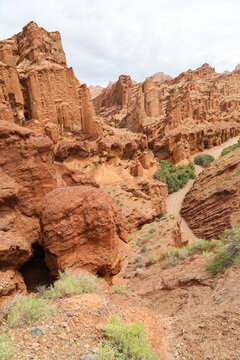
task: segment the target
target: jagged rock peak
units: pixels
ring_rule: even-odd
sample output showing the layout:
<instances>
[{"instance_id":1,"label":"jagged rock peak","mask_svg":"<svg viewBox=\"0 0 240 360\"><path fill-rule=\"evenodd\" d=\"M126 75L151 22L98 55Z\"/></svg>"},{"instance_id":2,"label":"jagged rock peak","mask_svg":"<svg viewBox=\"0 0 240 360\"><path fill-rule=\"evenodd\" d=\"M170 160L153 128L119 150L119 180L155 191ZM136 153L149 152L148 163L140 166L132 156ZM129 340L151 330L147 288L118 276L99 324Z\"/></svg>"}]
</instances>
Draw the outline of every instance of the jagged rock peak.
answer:
<instances>
[{"instance_id":1,"label":"jagged rock peak","mask_svg":"<svg viewBox=\"0 0 240 360\"><path fill-rule=\"evenodd\" d=\"M133 81L129 75L120 75L117 82L111 84L111 86L108 85L101 93L101 94L97 96L94 100L95 109L97 113L97 114L101 114L102 108L106 109L115 106L117 110L122 109L127 103L128 97L128 93L129 89L133 87L134 85Z\"/></svg>"},{"instance_id":2,"label":"jagged rock peak","mask_svg":"<svg viewBox=\"0 0 240 360\"><path fill-rule=\"evenodd\" d=\"M31 21L27 25L23 27L22 31L8 39L0 41L0 61L6 64L16 66L20 69L28 67L33 64L40 64L46 61L52 62L63 66L67 66L65 54L62 45L60 33L57 31L53 32L49 32L38 26L36 22Z\"/></svg>"},{"instance_id":3,"label":"jagged rock peak","mask_svg":"<svg viewBox=\"0 0 240 360\"><path fill-rule=\"evenodd\" d=\"M168 81L166 80L171 80L172 78L171 76L166 74L163 72L158 72L156 73L152 75L151 74L151 79L152 77L154 81L163 82Z\"/></svg>"},{"instance_id":4,"label":"jagged rock peak","mask_svg":"<svg viewBox=\"0 0 240 360\"><path fill-rule=\"evenodd\" d=\"M236 66L234 70L234 72L239 71L240 71L240 64L236 65Z\"/></svg>"}]
</instances>

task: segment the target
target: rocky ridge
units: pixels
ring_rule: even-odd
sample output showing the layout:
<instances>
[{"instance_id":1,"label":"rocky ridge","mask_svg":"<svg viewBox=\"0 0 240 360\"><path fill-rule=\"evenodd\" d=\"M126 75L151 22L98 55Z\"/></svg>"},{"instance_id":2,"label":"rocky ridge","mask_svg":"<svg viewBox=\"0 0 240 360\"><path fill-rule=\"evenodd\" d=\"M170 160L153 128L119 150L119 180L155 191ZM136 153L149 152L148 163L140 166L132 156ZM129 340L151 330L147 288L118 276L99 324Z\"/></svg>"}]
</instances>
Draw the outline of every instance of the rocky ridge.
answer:
<instances>
[{"instance_id":1,"label":"rocky ridge","mask_svg":"<svg viewBox=\"0 0 240 360\"><path fill-rule=\"evenodd\" d=\"M124 111L113 103L109 104L109 100L105 99L101 112L107 114L107 121L113 125L128 129L133 132L147 134L149 147L153 149L155 155L162 159L176 163L189 158L193 154L220 144L230 138L239 134L239 86L240 78L238 73L219 74L207 64L195 70L189 70L181 74L177 78L161 83L150 77L143 82L126 89L127 97L127 103ZM95 103L97 110L99 105Z\"/></svg>"}]
</instances>

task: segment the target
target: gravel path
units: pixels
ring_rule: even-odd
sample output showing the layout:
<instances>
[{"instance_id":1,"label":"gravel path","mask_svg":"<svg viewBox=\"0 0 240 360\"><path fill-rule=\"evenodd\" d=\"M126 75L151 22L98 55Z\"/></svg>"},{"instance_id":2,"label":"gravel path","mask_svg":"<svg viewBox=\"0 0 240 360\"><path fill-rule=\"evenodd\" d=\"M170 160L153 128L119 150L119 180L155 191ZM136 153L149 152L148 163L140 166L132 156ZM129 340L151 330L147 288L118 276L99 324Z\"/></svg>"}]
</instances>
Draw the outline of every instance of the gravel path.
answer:
<instances>
[{"instance_id":1,"label":"gravel path","mask_svg":"<svg viewBox=\"0 0 240 360\"><path fill-rule=\"evenodd\" d=\"M189 180L185 187L177 192L170 195L167 200L167 212L182 220L181 225L182 230L189 238L190 242L196 240L197 238L192 231L188 226L186 222L182 217L180 213L181 207L182 207L182 203L187 193L191 188L193 186L194 180ZM222 150L226 147L234 144L239 140L239 136L232 138L222 144L211 149L207 149L199 154L206 154L204 153L211 154L216 159L220 157ZM196 174L199 175L204 168L199 166L195 165ZM192 161L197 154L194 154L191 158Z\"/></svg>"}]
</instances>

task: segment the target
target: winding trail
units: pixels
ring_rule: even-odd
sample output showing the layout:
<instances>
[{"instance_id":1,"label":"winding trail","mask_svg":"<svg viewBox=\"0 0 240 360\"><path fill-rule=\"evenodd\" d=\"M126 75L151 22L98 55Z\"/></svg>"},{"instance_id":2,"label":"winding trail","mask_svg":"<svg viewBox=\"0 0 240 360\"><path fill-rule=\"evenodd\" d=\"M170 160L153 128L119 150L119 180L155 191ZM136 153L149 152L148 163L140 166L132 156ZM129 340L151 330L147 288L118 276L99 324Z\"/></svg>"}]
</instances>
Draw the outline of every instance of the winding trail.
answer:
<instances>
[{"instance_id":1,"label":"winding trail","mask_svg":"<svg viewBox=\"0 0 240 360\"><path fill-rule=\"evenodd\" d=\"M167 200L167 212L173 215L181 220L181 224L182 232L186 234L189 238L190 243L191 242L197 239L197 238L192 231L188 226L186 222L182 217L180 213L181 207L182 207L182 203L187 193L191 188L193 186L194 180L189 180L185 187L178 191L170 195ZM226 147L234 144L239 140L239 136L232 138L218 146L193 155L191 159L193 162L194 157L199 154L208 154L212 155L217 160L221 155L222 150ZM203 168L195 164L195 171L197 176L199 175L204 168Z\"/></svg>"}]
</instances>

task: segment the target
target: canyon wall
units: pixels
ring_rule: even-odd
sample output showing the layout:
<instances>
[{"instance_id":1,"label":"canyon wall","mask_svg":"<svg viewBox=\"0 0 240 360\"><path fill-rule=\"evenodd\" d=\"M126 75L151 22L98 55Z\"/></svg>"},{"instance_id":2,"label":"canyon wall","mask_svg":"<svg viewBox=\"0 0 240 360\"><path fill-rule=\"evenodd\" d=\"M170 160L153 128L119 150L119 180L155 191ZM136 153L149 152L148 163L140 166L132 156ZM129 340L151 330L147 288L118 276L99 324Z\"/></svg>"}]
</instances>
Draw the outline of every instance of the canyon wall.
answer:
<instances>
[{"instance_id":1,"label":"canyon wall","mask_svg":"<svg viewBox=\"0 0 240 360\"><path fill-rule=\"evenodd\" d=\"M144 132L148 137L148 143L156 155L162 159L176 163L182 160L187 159L193 154L220 144L229 138L238 135L240 131L240 76L239 72L227 74L219 74L206 63L203 66L193 71L189 70L181 74L176 78L162 83L154 81L151 77L136 85L129 91L126 116L121 121L119 127L125 127L134 132Z\"/></svg>"},{"instance_id":2,"label":"canyon wall","mask_svg":"<svg viewBox=\"0 0 240 360\"><path fill-rule=\"evenodd\" d=\"M183 202L181 213L184 218L197 237L208 239L217 237L223 233L224 229L239 226L240 220L240 214L239 210L240 198L239 190L240 180L240 149L236 149L230 153L220 158L209 165L199 176L195 181L193 186L187 194Z\"/></svg>"},{"instance_id":3,"label":"canyon wall","mask_svg":"<svg viewBox=\"0 0 240 360\"><path fill-rule=\"evenodd\" d=\"M48 32L33 22L31 22L25 26L21 32L9 39L0 42L0 119L23 125L46 134L51 137L53 141L57 140L59 134L73 133L78 134L82 132L92 137L96 137L101 134L101 126L97 119L89 91L85 84L80 84L74 74L72 68L68 68L59 32Z\"/></svg>"}]
</instances>

